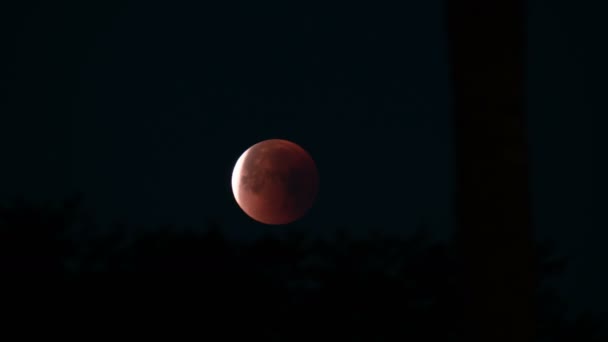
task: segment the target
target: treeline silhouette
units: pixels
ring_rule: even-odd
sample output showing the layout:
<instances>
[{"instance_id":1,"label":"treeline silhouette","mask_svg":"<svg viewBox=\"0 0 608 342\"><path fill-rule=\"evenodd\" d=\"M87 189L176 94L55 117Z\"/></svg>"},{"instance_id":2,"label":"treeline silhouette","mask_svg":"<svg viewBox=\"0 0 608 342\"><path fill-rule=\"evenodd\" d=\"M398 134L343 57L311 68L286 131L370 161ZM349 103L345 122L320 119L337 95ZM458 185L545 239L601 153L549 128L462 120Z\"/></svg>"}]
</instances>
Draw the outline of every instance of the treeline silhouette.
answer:
<instances>
[{"instance_id":1,"label":"treeline silhouette","mask_svg":"<svg viewBox=\"0 0 608 342\"><path fill-rule=\"evenodd\" d=\"M234 329L222 333L231 336L246 334L242 324L247 324L246 335L281 341L320 340L360 341L427 340L461 341L461 310L467 303L466 291L459 280L459 263L451 243L434 241L423 227L406 238L377 233L358 239L344 231L331 239L314 238L301 231L277 235L268 235L252 241L229 239L223 234L219 224L211 222L199 231L180 229L171 226L141 229L119 225L102 229L81 208L82 198L76 197L58 204L50 203L37 204L20 199L0 207L0 270L4 275L43 274L82 280L120 275L123 282L113 282L114 286L157 290L166 284L167 293L198 310L213 314L216 322L230 322ZM542 341L608 341L605 329L606 318L599 313L586 312L572 316L565 302L549 284L550 280L559 277L567 267L567 258L555 256L555 249L549 242L539 243L537 266L544 283L538 294L538 330ZM208 320L202 332L220 329ZM155 293L154 305L163 301L161 294Z\"/></svg>"}]
</instances>

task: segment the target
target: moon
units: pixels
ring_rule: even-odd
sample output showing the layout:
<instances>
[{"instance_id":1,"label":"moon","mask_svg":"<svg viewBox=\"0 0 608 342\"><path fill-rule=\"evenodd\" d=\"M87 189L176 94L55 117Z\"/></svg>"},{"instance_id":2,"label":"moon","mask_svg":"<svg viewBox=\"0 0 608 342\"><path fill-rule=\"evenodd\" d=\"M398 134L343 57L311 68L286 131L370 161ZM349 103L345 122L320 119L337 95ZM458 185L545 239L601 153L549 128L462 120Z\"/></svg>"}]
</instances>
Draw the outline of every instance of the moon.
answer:
<instances>
[{"instance_id":1,"label":"moon","mask_svg":"<svg viewBox=\"0 0 608 342\"><path fill-rule=\"evenodd\" d=\"M270 225L284 225L295 221L303 217L312 206L318 191L319 176L315 162L305 149L290 141L281 139L270 139L254 144L241 154L234 167L232 175L232 189L235 200L241 209L250 217L259 222Z\"/></svg>"}]
</instances>

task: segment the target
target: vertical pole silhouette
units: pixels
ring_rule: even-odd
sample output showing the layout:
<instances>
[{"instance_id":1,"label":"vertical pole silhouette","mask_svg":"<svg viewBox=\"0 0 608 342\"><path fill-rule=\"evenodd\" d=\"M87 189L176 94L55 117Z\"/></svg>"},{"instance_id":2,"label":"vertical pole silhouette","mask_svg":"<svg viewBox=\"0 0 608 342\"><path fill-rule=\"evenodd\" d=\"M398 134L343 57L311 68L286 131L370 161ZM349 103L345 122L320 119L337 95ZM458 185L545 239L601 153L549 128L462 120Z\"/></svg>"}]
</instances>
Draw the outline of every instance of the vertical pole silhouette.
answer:
<instances>
[{"instance_id":1,"label":"vertical pole silhouette","mask_svg":"<svg viewBox=\"0 0 608 342\"><path fill-rule=\"evenodd\" d=\"M525 342L534 340L534 297L536 282L529 196L528 163L524 107L525 51L525 0L446 0L447 29L451 67L456 174L455 205L457 231L456 236L465 266L464 279L470 300L463 309L467 322L465 328L470 335L468 340L500 342L504 341Z\"/></svg>"}]
</instances>

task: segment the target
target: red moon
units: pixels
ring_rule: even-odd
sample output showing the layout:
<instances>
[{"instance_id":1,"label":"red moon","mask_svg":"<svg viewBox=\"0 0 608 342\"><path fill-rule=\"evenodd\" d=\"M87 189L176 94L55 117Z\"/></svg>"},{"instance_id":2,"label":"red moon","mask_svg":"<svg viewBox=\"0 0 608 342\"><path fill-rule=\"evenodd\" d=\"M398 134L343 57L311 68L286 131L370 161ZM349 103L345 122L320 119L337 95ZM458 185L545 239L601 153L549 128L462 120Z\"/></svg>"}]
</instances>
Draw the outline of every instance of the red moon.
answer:
<instances>
[{"instance_id":1,"label":"red moon","mask_svg":"<svg viewBox=\"0 0 608 342\"><path fill-rule=\"evenodd\" d=\"M249 217L264 224L277 225L287 224L299 219L311 208L317 195L319 178L315 163L311 156L300 146L290 141L279 139L270 139L258 143L247 149L238 159L232 173L232 191L238 205Z\"/></svg>"}]
</instances>

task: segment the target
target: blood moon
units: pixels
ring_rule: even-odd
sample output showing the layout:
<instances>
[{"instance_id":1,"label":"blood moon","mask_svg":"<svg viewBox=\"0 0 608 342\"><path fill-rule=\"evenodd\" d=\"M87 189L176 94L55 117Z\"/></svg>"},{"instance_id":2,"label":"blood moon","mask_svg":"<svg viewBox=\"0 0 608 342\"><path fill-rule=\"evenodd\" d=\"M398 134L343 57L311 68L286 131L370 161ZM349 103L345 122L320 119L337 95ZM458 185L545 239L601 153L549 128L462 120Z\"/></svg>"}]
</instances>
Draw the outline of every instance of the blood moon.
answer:
<instances>
[{"instance_id":1,"label":"blood moon","mask_svg":"<svg viewBox=\"0 0 608 342\"><path fill-rule=\"evenodd\" d=\"M255 144L244 151L235 164L232 175L232 191L238 205L248 216L257 221L265 224L276 225L288 224L302 217L312 206L317 194L319 181L318 172L314 160L302 147L290 141L281 139L268 139Z\"/></svg>"}]
</instances>

